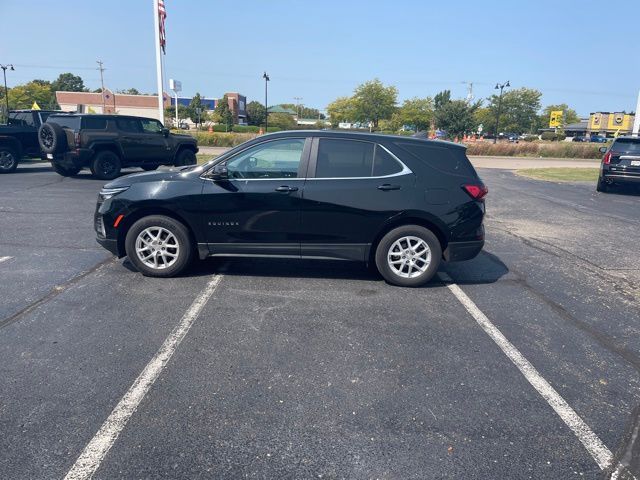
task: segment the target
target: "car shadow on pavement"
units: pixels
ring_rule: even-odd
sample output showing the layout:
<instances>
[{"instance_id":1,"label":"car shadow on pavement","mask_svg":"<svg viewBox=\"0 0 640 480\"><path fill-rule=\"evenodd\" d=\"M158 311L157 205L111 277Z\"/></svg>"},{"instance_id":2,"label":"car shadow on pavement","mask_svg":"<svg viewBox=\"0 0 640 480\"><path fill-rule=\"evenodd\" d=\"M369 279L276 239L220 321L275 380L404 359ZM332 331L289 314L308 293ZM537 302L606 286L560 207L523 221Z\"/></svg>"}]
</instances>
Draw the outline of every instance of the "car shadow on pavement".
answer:
<instances>
[{"instance_id":1,"label":"car shadow on pavement","mask_svg":"<svg viewBox=\"0 0 640 480\"><path fill-rule=\"evenodd\" d=\"M494 283L510 272L508 268L496 255L483 250L477 257L471 260L462 262L444 263L442 265L440 271L445 272L453 279L455 283L462 285L489 284Z\"/></svg>"},{"instance_id":2,"label":"car shadow on pavement","mask_svg":"<svg viewBox=\"0 0 640 480\"><path fill-rule=\"evenodd\" d=\"M227 276L237 276L321 279L352 280L370 282L384 282L381 276L372 269L359 262L312 260L295 259L287 260L273 258L210 258L203 261L197 261L181 276L188 277L208 276L219 272ZM497 257L490 253L483 251L474 259L466 262L448 263L442 263L439 272L446 272L457 284L487 284L494 283L509 272L507 266ZM138 274L137 269L126 257L121 266L133 273ZM443 287L441 283L435 279L421 288Z\"/></svg>"}]
</instances>

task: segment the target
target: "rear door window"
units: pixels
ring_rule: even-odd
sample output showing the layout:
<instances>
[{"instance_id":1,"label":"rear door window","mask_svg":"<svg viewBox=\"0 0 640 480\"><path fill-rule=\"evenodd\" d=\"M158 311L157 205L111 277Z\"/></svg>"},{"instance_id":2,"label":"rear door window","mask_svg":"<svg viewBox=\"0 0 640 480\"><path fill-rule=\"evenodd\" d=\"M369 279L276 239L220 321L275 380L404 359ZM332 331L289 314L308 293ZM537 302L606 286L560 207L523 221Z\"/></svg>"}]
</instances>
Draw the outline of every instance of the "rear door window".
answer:
<instances>
[{"instance_id":1,"label":"rear door window","mask_svg":"<svg viewBox=\"0 0 640 480\"><path fill-rule=\"evenodd\" d=\"M116 121L117 128L122 131L130 133L142 133L142 129L139 121L135 119L123 118L118 118Z\"/></svg>"},{"instance_id":2,"label":"rear door window","mask_svg":"<svg viewBox=\"0 0 640 480\"><path fill-rule=\"evenodd\" d=\"M373 176L378 177L391 175L399 173L403 170L403 166L385 149L379 145L375 145L375 149L373 171Z\"/></svg>"},{"instance_id":3,"label":"rear door window","mask_svg":"<svg viewBox=\"0 0 640 480\"><path fill-rule=\"evenodd\" d=\"M345 178L368 177L372 175L375 144L370 142L353 140L333 139L320 138L319 142L316 165L315 178Z\"/></svg>"}]
</instances>

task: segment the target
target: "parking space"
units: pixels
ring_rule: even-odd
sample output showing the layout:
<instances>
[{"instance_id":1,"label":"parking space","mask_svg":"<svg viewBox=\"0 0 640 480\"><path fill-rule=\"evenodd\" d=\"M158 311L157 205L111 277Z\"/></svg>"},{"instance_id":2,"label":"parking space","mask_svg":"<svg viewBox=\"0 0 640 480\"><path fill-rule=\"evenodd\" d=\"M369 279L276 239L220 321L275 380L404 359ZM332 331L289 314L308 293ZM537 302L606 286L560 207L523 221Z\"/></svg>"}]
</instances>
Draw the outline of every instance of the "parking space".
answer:
<instances>
[{"instance_id":1,"label":"parking space","mask_svg":"<svg viewBox=\"0 0 640 480\"><path fill-rule=\"evenodd\" d=\"M114 260L95 244L92 217L100 182L85 177L63 178L37 165L0 180L0 370L5 386L0 393L0 476L4 478L63 478L111 419L123 397L134 399L111 432L99 439L109 446L102 455L92 450L96 478L601 478L605 474L581 436L576 434L481 326L442 280L417 290L391 287L360 265L334 262L257 260L205 260L180 279L153 279L140 276L127 261ZM441 273L448 276L550 385L612 456L613 467L620 461L637 470L640 453L631 433L636 425L640 388L640 264L636 253L640 195L597 195L592 185L547 183L518 177L505 170L481 170L489 189L486 251L473 261L443 266ZM161 350L168 355L153 373L145 369ZM196 301L217 274L220 281L201 304ZM126 397L142 376L149 388ZM184 324L170 350L162 350Z\"/></svg>"}]
</instances>

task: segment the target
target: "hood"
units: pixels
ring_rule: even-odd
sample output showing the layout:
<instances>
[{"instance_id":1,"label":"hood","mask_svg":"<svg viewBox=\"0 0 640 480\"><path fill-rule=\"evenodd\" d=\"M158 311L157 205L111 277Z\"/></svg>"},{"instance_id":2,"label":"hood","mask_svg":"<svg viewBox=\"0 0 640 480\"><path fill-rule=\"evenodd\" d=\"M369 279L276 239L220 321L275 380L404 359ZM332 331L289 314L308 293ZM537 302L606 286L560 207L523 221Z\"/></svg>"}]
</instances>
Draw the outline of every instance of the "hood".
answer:
<instances>
[{"instance_id":1,"label":"hood","mask_svg":"<svg viewBox=\"0 0 640 480\"><path fill-rule=\"evenodd\" d=\"M114 188L127 187L139 183L167 181L186 180L198 177L202 170L199 166L189 166L187 167L177 167L166 170L140 173L122 176L104 185L105 188Z\"/></svg>"}]
</instances>

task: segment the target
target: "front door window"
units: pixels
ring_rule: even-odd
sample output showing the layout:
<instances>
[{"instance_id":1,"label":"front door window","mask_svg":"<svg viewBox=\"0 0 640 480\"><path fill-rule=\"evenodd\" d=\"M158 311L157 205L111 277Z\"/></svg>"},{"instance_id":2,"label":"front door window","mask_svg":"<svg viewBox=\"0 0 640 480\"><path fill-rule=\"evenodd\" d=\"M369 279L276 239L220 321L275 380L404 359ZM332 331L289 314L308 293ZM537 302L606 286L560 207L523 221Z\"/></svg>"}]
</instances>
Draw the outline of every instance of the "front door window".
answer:
<instances>
[{"instance_id":1,"label":"front door window","mask_svg":"<svg viewBox=\"0 0 640 480\"><path fill-rule=\"evenodd\" d=\"M242 152L227 162L228 176L232 179L270 179L297 178L305 142L303 138L291 138L271 141L254 146Z\"/></svg>"}]
</instances>

